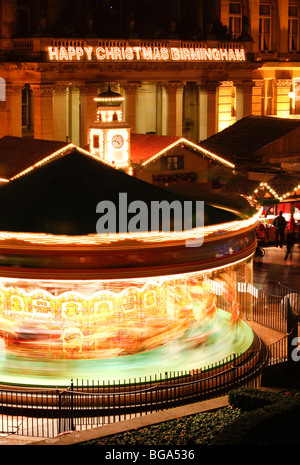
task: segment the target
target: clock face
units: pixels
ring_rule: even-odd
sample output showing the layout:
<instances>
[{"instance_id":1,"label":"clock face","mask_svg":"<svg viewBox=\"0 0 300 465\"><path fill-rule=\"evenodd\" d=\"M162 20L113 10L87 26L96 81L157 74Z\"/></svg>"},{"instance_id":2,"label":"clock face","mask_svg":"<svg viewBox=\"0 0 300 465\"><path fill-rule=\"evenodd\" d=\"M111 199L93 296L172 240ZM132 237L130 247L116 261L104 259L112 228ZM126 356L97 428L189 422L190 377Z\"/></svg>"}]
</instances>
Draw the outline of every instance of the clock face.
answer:
<instances>
[{"instance_id":1,"label":"clock face","mask_svg":"<svg viewBox=\"0 0 300 465\"><path fill-rule=\"evenodd\" d=\"M114 148L119 149L123 146L124 142L124 140L122 136L123 135L118 134L114 136L113 136L112 140L112 144Z\"/></svg>"}]
</instances>

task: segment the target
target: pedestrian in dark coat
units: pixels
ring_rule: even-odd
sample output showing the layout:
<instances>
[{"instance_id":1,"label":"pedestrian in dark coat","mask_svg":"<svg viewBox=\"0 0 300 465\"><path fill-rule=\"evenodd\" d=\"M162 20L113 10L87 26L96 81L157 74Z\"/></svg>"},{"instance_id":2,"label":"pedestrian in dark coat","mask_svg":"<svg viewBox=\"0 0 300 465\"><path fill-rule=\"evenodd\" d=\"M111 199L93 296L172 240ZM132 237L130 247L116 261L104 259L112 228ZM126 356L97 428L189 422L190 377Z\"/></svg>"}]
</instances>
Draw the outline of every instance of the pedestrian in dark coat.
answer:
<instances>
[{"instance_id":1,"label":"pedestrian in dark coat","mask_svg":"<svg viewBox=\"0 0 300 465\"><path fill-rule=\"evenodd\" d=\"M284 217L283 218L283 213L284 212L280 211L278 216L274 219L273 224L275 228L275 244L277 248L278 246L279 244L282 249L285 238L285 230L287 223Z\"/></svg>"}]
</instances>

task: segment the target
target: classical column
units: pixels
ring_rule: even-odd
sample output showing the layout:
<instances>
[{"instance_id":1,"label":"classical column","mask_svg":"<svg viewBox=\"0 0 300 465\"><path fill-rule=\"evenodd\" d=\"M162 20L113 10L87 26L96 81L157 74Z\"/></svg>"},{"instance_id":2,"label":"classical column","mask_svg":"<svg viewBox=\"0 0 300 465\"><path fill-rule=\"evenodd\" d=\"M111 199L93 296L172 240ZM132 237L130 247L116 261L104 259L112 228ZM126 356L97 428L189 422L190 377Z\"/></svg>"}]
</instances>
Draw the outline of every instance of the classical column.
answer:
<instances>
[{"instance_id":1,"label":"classical column","mask_svg":"<svg viewBox=\"0 0 300 465\"><path fill-rule=\"evenodd\" d=\"M97 117L97 104L94 100L95 97L97 97L97 93L100 85L99 83L86 83L80 86L80 140L80 144L83 148L89 144L89 126L95 122Z\"/></svg>"},{"instance_id":2,"label":"classical column","mask_svg":"<svg viewBox=\"0 0 300 465\"><path fill-rule=\"evenodd\" d=\"M20 137L22 136L22 91L23 85L11 83L6 83L6 121L7 135L15 136Z\"/></svg>"},{"instance_id":3,"label":"classical column","mask_svg":"<svg viewBox=\"0 0 300 465\"><path fill-rule=\"evenodd\" d=\"M199 141L205 140L207 137L207 88L206 83L200 82L198 83L199 95L199 118L198 116L199 124Z\"/></svg>"},{"instance_id":4,"label":"classical column","mask_svg":"<svg viewBox=\"0 0 300 465\"><path fill-rule=\"evenodd\" d=\"M262 114L262 92L264 84L263 78L258 80L255 80L254 83L252 94L252 114L257 116L261 116Z\"/></svg>"},{"instance_id":5,"label":"classical column","mask_svg":"<svg viewBox=\"0 0 300 465\"><path fill-rule=\"evenodd\" d=\"M277 116L283 118L288 118L290 115L290 100L289 93L291 88L292 80L290 79L277 79L275 82L275 86L277 90L276 94L276 100Z\"/></svg>"},{"instance_id":6,"label":"classical column","mask_svg":"<svg viewBox=\"0 0 300 465\"><path fill-rule=\"evenodd\" d=\"M33 92L34 100L34 139L42 139L53 140L53 92L55 89L55 84L35 84L31 86Z\"/></svg>"},{"instance_id":7,"label":"classical column","mask_svg":"<svg viewBox=\"0 0 300 465\"><path fill-rule=\"evenodd\" d=\"M218 102L217 95L217 90L219 86L219 81L206 81L207 93L207 137L214 135L217 131L218 117L217 106Z\"/></svg>"},{"instance_id":8,"label":"classical column","mask_svg":"<svg viewBox=\"0 0 300 465\"><path fill-rule=\"evenodd\" d=\"M253 95L254 82L250 80L251 81L244 81L236 83L236 120L252 115L253 111L253 102L252 93Z\"/></svg>"},{"instance_id":9,"label":"classical column","mask_svg":"<svg viewBox=\"0 0 300 465\"><path fill-rule=\"evenodd\" d=\"M67 99L66 92L68 85L66 84L57 84L54 91L53 96L53 139L60 141L66 141L67 137Z\"/></svg>"},{"instance_id":10,"label":"classical column","mask_svg":"<svg viewBox=\"0 0 300 465\"><path fill-rule=\"evenodd\" d=\"M232 121L232 95L233 81L221 81L218 90L218 104L217 102L218 108L218 123L217 130L220 131L226 128L231 125Z\"/></svg>"},{"instance_id":11,"label":"classical column","mask_svg":"<svg viewBox=\"0 0 300 465\"><path fill-rule=\"evenodd\" d=\"M125 118L126 122L130 125L131 131L131 132L135 133L136 131L136 115L137 111L136 106L136 101L137 89L141 86L141 82L129 82L129 81L122 85L125 91Z\"/></svg>"},{"instance_id":12,"label":"classical column","mask_svg":"<svg viewBox=\"0 0 300 465\"><path fill-rule=\"evenodd\" d=\"M182 136L182 120L183 94L183 90L184 82L178 81L170 81L164 84L167 92L168 106L168 122L167 135L172 136Z\"/></svg>"}]
</instances>

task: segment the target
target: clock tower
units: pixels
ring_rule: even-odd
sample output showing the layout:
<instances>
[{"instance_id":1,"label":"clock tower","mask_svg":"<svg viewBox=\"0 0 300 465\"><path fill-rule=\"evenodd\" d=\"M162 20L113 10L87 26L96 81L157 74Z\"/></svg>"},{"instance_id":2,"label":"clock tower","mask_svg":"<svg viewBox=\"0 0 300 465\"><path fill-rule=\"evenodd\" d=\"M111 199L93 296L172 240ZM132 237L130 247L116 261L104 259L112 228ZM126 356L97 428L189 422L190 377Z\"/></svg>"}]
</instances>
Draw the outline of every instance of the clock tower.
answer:
<instances>
[{"instance_id":1,"label":"clock tower","mask_svg":"<svg viewBox=\"0 0 300 465\"><path fill-rule=\"evenodd\" d=\"M97 102L97 119L93 124L89 126L89 141L90 153L109 163L117 168L130 172L130 128L128 124L123 121L123 115L121 105L124 99L120 94L111 90L109 85L108 90L99 94L94 100Z\"/></svg>"}]
</instances>

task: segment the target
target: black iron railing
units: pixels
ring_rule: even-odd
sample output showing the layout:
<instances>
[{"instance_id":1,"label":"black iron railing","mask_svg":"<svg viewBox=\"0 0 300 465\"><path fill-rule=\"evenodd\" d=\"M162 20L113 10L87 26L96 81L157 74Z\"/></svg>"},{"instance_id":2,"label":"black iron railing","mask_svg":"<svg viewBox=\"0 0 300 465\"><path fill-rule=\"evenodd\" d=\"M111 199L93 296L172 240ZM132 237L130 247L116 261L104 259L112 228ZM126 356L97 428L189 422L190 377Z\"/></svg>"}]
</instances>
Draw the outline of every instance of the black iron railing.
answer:
<instances>
[{"instance_id":1,"label":"black iron railing","mask_svg":"<svg viewBox=\"0 0 300 465\"><path fill-rule=\"evenodd\" d=\"M239 385L259 386L259 362L263 363L265 357L261 352L261 346L245 355L235 354L210 367L184 372L167 372L156 376L131 380L118 380L105 383L97 382L72 382L69 388L58 390L42 390L0 389L0 431L10 433L30 436L53 437L65 431L82 430L139 416L144 415L185 404L223 395L230 389Z\"/></svg>"}]
</instances>

